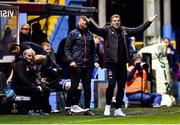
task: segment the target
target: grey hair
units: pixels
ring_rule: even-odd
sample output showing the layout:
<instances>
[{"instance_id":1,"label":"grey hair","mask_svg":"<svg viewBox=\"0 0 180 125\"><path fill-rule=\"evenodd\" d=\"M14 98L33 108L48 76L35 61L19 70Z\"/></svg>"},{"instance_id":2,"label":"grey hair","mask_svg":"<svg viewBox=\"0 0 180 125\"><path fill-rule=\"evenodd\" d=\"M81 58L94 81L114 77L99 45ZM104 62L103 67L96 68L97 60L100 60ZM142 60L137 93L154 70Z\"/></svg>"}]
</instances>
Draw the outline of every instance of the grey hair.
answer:
<instances>
[{"instance_id":1,"label":"grey hair","mask_svg":"<svg viewBox=\"0 0 180 125\"><path fill-rule=\"evenodd\" d=\"M35 55L35 51L31 48L24 50L23 53L23 58L27 53L31 53L34 57Z\"/></svg>"}]
</instances>

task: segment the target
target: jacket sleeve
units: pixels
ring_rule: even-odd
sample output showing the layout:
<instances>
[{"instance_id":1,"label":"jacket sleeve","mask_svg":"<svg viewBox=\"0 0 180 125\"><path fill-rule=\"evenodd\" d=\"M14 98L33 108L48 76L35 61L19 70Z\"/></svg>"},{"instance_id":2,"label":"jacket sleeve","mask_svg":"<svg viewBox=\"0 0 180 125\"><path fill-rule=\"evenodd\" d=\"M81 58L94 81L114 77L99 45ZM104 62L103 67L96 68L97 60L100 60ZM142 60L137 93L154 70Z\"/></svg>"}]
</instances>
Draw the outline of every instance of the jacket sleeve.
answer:
<instances>
[{"instance_id":1,"label":"jacket sleeve","mask_svg":"<svg viewBox=\"0 0 180 125\"><path fill-rule=\"evenodd\" d=\"M131 81L133 79L135 71L136 71L135 68L133 69L128 73L127 77L127 81Z\"/></svg>"},{"instance_id":2,"label":"jacket sleeve","mask_svg":"<svg viewBox=\"0 0 180 125\"><path fill-rule=\"evenodd\" d=\"M99 62L99 60L98 55L96 49L95 51L94 58L94 62Z\"/></svg>"},{"instance_id":3,"label":"jacket sleeve","mask_svg":"<svg viewBox=\"0 0 180 125\"><path fill-rule=\"evenodd\" d=\"M99 60L97 51L95 46L94 39L93 42L91 44L91 52L94 52L92 53L93 57L93 61L95 62L98 62Z\"/></svg>"},{"instance_id":4,"label":"jacket sleeve","mask_svg":"<svg viewBox=\"0 0 180 125\"><path fill-rule=\"evenodd\" d=\"M88 27L91 32L96 34L102 37L106 37L106 32L105 28L100 28L96 27L94 23L90 20L88 24Z\"/></svg>"},{"instance_id":5,"label":"jacket sleeve","mask_svg":"<svg viewBox=\"0 0 180 125\"><path fill-rule=\"evenodd\" d=\"M17 79L21 81L22 83L20 84L26 84L24 85L31 86L32 88L36 88L37 87L24 76L24 70L26 70L24 66L22 61L19 61L15 64L14 68L13 72L14 70L14 75L16 75Z\"/></svg>"},{"instance_id":6,"label":"jacket sleeve","mask_svg":"<svg viewBox=\"0 0 180 125\"><path fill-rule=\"evenodd\" d=\"M145 22L139 26L135 28L124 27L124 29L125 29L127 33L134 34L145 31L150 25L152 23L149 21L147 21Z\"/></svg>"},{"instance_id":7,"label":"jacket sleeve","mask_svg":"<svg viewBox=\"0 0 180 125\"><path fill-rule=\"evenodd\" d=\"M71 31L68 36L65 44L65 48L64 49L66 58L70 65L71 62L73 62L73 56L72 51L73 47L72 49L73 45L73 34Z\"/></svg>"},{"instance_id":8,"label":"jacket sleeve","mask_svg":"<svg viewBox=\"0 0 180 125\"><path fill-rule=\"evenodd\" d=\"M31 47L36 53L37 54L47 55L47 52L39 45L35 43L31 42L23 42L21 46L21 47L25 49L26 47L27 49L27 45L30 49Z\"/></svg>"}]
</instances>

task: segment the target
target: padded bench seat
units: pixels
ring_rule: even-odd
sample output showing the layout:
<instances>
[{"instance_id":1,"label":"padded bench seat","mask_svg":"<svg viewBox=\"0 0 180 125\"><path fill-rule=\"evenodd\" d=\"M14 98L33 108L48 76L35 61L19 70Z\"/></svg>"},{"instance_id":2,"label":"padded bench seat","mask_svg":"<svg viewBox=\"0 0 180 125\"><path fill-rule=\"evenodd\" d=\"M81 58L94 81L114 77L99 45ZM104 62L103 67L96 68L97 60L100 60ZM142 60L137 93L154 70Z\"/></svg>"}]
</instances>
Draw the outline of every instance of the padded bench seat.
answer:
<instances>
[{"instance_id":1,"label":"padded bench seat","mask_svg":"<svg viewBox=\"0 0 180 125\"><path fill-rule=\"evenodd\" d=\"M27 96L16 95L15 101L30 101L31 99L31 97Z\"/></svg>"},{"instance_id":2,"label":"padded bench seat","mask_svg":"<svg viewBox=\"0 0 180 125\"><path fill-rule=\"evenodd\" d=\"M16 95L16 97L11 103L11 113L22 114L26 115L29 111L31 97L29 96Z\"/></svg>"}]
</instances>

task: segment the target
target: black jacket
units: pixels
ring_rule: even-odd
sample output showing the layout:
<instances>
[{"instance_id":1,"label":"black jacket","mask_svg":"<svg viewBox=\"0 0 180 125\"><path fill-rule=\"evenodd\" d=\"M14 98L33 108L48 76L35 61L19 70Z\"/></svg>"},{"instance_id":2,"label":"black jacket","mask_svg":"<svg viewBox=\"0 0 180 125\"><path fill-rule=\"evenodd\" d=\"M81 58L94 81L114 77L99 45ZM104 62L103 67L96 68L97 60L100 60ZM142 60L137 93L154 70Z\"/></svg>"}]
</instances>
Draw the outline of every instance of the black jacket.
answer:
<instances>
[{"instance_id":1,"label":"black jacket","mask_svg":"<svg viewBox=\"0 0 180 125\"><path fill-rule=\"evenodd\" d=\"M38 84L36 80L37 76L36 75L36 67L28 62L21 58L18 59L18 60L14 62L13 69L13 81L12 85L14 90L19 89L23 87L25 87L36 88L36 87Z\"/></svg>"},{"instance_id":2,"label":"black jacket","mask_svg":"<svg viewBox=\"0 0 180 125\"><path fill-rule=\"evenodd\" d=\"M37 54L47 55L47 53L41 46L37 44L32 42L24 41L24 42L20 44L21 49L21 53L22 52L27 49L32 48L36 53Z\"/></svg>"},{"instance_id":3,"label":"black jacket","mask_svg":"<svg viewBox=\"0 0 180 125\"><path fill-rule=\"evenodd\" d=\"M98 35L102 36L105 40L105 59L104 59L106 63L110 62L117 63L122 61L126 63L127 62L129 61L129 47L127 41L127 37L131 35L133 35L139 32L141 32L145 30L150 26L151 22L149 21L147 21L138 27L136 28L130 28L122 26L121 25L120 29L116 30L112 27L111 26L107 26L103 28L98 28L90 21L88 25L91 31ZM120 59L118 54L119 50L118 50L121 45L125 46L124 47L124 50L121 52L123 53L122 55L123 59L121 59ZM119 41L120 37L122 39Z\"/></svg>"},{"instance_id":4,"label":"black jacket","mask_svg":"<svg viewBox=\"0 0 180 125\"><path fill-rule=\"evenodd\" d=\"M82 67L92 66L94 63L94 61L97 61L97 56L95 52L95 45L93 39L93 35L90 31L86 30L82 30L78 28L72 30L69 34L66 41L65 48L65 55L69 64L74 61L77 65L77 66Z\"/></svg>"},{"instance_id":5,"label":"black jacket","mask_svg":"<svg viewBox=\"0 0 180 125\"><path fill-rule=\"evenodd\" d=\"M21 32L20 31L19 38L20 36L19 40L20 38L20 44L26 41L31 41L31 37L30 34L26 35Z\"/></svg>"}]
</instances>

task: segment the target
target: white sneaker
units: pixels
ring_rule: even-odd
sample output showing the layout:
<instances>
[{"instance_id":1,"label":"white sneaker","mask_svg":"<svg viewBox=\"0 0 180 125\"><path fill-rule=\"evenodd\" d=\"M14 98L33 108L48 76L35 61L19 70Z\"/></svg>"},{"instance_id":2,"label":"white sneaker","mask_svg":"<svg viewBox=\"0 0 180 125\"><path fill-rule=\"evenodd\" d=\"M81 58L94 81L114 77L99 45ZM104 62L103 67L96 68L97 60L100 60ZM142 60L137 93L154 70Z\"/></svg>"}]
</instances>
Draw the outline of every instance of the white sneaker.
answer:
<instances>
[{"instance_id":1,"label":"white sneaker","mask_svg":"<svg viewBox=\"0 0 180 125\"><path fill-rule=\"evenodd\" d=\"M71 105L70 111L76 113L84 112L84 109L83 109L77 105L73 105L72 107Z\"/></svg>"},{"instance_id":2,"label":"white sneaker","mask_svg":"<svg viewBox=\"0 0 180 125\"><path fill-rule=\"evenodd\" d=\"M70 111L74 113L79 113L82 112L78 110L75 105L73 105L70 107Z\"/></svg>"},{"instance_id":3,"label":"white sneaker","mask_svg":"<svg viewBox=\"0 0 180 125\"><path fill-rule=\"evenodd\" d=\"M110 116L111 105L107 105L105 106L104 115L106 116Z\"/></svg>"},{"instance_id":4,"label":"white sneaker","mask_svg":"<svg viewBox=\"0 0 180 125\"><path fill-rule=\"evenodd\" d=\"M84 112L85 110L79 106L78 105L74 105L76 108L77 109L81 112Z\"/></svg>"},{"instance_id":5,"label":"white sneaker","mask_svg":"<svg viewBox=\"0 0 180 125\"><path fill-rule=\"evenodd\" d=\"M74 113L75 111L76 113L74 106L71 106L70 109L70 111Z\"/></svg>"},{"instance_id":6,"label":"white sneaker","mask_svg":"<svg viewBox=\"0 0 180 125\"><path fill-rule=\"evenodd\" d=\"M158 104L153 104L154 109L155 108L158 108L162 106Z\"/></svg>"},{"instance_id":7,"label":"white sneaker","mask_svg":"<svg viewBox=\"0 0 180 125\"><path fill-rule=\"evenodd\" d=\"M123 113L121 109L122 108L119 108L114 111L114 116L122 116L123 117L127 115Z\"/></svg>"}]
</instances>

